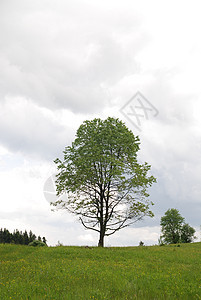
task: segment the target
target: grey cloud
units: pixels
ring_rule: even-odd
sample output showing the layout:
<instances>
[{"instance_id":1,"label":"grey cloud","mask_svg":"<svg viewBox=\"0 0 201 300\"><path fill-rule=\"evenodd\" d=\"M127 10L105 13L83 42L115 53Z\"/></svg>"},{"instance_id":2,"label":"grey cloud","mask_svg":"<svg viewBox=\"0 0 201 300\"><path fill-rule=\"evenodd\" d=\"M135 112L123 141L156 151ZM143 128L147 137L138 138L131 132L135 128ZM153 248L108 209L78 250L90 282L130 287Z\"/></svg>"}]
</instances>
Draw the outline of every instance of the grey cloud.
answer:
<instances>
[{"instance_id":1,"label":"grey cloud","mask_svg":"<svg viewBox=\"0 0 201 300\"><path fill-rule=\"evenodd\" d=\"M200 189L201 141L199 127L194 122L193 108L192 104L194 100L199 100L199 96L193 93L182 95L175 92L173 83L176 77L182 70L177 67L160 68L160 59L155 70L153 66L143 69L137 56L145 47L149 56L147 45L151 40L144 30L139 16L133 8L133 1L127 1L127 6L117 1L105 1L106 5L102 2L88 1L25 0L16 1L1 0L0 9L0 143L12 151L35 156L51 161L60 154L66 145L70 143L74 134L74 124L67 126L61 125L58 118L50 117L43 112L44 107L56 114L63 109L71 110L75 113L100 113L110 104L120 108L139 90L160 111L156 119L147 120L140 134L142 151L140 158L153 166L153 173L159 181L151 190L151 198L155 204L153 208L156 217L152 219L146 219L135 226L142 227L146 225L151 227L159 225L160 218L168 208L176 207L192 226L200 225ZM21 109L17 99L24 99ZM14 101L12 108L10 100ZM159 53L158 49L152 49ZM155 57L154 63L158 61Z\"/></svg>"},{"instance_id":2,"label":"grey cloud","mask_svg":"<svg viewBox=\"0 0 201 300\"><path fill-rule=\"evenodd\" d=\"M2 37L0 43L1 57L0 62L1 84L0 82L2 100L7 95L28 97L39 104L53 109L66 108L76 112L100 111L108 101L103 85L116 82L126 75L137 70L135 56L144 43L140 35L144 33L139 26L139 20L134 15L131 23L128 17L131 13L127 8L123 14L121 7L116 7L118 15L114 14L112 10L104 11L93 6L89 0L79 4L79 8L72 2L61 1L60 5L53 0L48 7L39 1L34 4L28 1L29 5L22 1L18 3L11 1L12 5L3 1L0 17L0 33Z\"/></svg>"},{"instance_id":3,"label":"grey cloud","mask_svg":"<svg viewBox=\"0 0 201 300\"><path fill-rule=\"evenodd\" d=\"M70 143L74 132L73 128L60 125L56 121L49 117L40 109L29 101L17 98L13 101L9 100L3 105L0 105L0 143L13 152L20 152L26 155L32 155L39 158L50 160L55 159L57 155L61 153L65 147Z\"/></svg>"}]
</instances>

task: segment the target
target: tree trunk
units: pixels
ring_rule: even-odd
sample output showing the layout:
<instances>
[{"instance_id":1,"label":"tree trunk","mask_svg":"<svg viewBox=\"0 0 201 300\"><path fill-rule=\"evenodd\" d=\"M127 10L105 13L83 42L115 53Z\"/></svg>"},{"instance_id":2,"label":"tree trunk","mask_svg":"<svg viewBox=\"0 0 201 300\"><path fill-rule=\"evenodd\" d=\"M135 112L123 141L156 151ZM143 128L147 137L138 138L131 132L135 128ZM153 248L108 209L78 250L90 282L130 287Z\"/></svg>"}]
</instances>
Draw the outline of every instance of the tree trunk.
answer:
<instances>
[{"instance_id":1,"label":"tree trunk","mask_svg":"<svg viewBox=\"0 0 201 300\"><path fill-rule=\"evenodd\" d=\"M103 189L101 184L100 189L100 195L101 193L100 198L100 233L98 247L104 247L104 238L105 232L103 211L104 203L103 205L104 194Z\"/></svg>"},{"instance_id":2,"label":"tree trunk","mask_svg":"<svg viewBox=\"0 0 201 300\"><path fill-rule=\"evenodd\" d=\"M102 229L100 232L100 234L98 246L99 247L104 247L104 234Z\"/></svg>"}]
</instances>

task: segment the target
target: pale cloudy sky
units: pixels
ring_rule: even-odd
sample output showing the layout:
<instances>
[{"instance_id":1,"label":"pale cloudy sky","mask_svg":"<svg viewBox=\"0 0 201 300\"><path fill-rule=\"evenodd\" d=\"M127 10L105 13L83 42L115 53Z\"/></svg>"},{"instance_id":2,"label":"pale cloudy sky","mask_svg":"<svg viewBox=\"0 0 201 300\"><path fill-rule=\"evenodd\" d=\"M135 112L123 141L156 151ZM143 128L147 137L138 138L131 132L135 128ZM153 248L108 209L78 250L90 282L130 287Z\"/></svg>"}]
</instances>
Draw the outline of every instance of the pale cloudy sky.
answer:
<instances>
[{"instance_id":1,"label":"pale cloudy sky","mask_svg":"<svg viewBox=\"0 0 201 300\"><path fill-rule=\"evenodd\" d=\"M59 241L67 245L97 245L97 237L93 232L87 231L70 215L64 212L53 212L43 192L46 181L55 171L53 161L56 157L61 156L65 146L69 145L74 139L76 130L84 120L96 117L119 117L141 140L141 149L139 159L152 164L152 172L157 178L158 182L150 191L151 199L155 204L154 208L155 218L147 219L106 239L106 245L138 245L140 240L148 244L156 244L160 233L160 218L168 208L177 208L189 224L197 229L197 237L200 233L201 215L201 90L201 34L200 1L139 1L55 0L18 0L1 0L0 5L0 180L1 195L0 227L5 227L12 231L16 228L20 230L31 229L34 233L46 236L49 244L54 245ZM119 111L138 90L159 111L157 116L141 117L140 131L135 127L136 119L132 116L132 123Z\"/></svg>"}]
</instances>

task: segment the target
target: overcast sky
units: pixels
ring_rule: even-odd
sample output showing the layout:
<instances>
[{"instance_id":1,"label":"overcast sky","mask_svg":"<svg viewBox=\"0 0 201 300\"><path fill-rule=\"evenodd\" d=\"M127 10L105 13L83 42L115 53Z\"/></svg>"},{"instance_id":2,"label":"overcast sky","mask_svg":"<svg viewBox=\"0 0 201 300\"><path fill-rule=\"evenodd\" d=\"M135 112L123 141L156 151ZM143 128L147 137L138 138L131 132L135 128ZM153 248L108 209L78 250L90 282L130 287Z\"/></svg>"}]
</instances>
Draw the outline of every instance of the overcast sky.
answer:
<instances>
[{"instance_id":1,"label":"overcast sky","mask_svg":"<svg viewBox=\"0 0 201 300\"><path fill-rule=\"evenodd\" d=\"M146 161L152 165L152 174L157 178L157 182L150 191L150 198L155 204L153 208L155 215L153 219L146 218L133 227L120 231L106 240L106 245L138 245L140 240L149 245L157 243L160 232L160 219L168 208L177 208L188 223L196 229L200 241L201 209L201 83L201 37L200 33L201 23L199 1L147 1L51 0L18 0L1 0L0 5L0 182L1 195L0 227L5 227L12 231L16 228L20 230L32 230L35 234L45 236L49 245L54 245L59 241L66 245L96 245L98 236L92 232L84 230L74 217L64 212L52 212L48 201L54 197L54 186L50 183L55 172L54 159L62 154L65 146L70 145L80 124L86 119L114 117L120 118L141 140L140 162ZM140 103L147 107L146 112L139 108ZM131 98L139 91L138 97Z\"/></svg>"}]
</instances>

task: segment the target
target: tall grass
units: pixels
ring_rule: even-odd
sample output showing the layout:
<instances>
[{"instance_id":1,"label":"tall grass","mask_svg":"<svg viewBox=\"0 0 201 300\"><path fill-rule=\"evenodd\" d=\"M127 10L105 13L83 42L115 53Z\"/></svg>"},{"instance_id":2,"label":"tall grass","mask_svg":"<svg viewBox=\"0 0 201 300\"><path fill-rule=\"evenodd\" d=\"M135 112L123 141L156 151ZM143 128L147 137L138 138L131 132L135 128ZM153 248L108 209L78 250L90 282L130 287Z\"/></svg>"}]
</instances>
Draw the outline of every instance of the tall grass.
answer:
<instances>
[{"instance_id":1,"label":"tall grass","mask_svg":"<svg viewBox=\"0 0 201 300\"><path fill-rule=\"evenodd\" d=\"M201 299L201 243L195 243L193 244L182 244L179 248L172 245L161 247L157 246L145 247L105 248L63 247L48 247L34 248L26 246L12 245L0 245L0 299L69 299L150 299Z\"/></svg>"}]
</instances>

